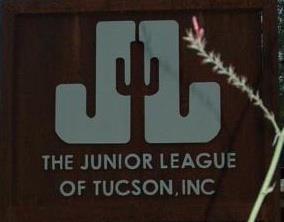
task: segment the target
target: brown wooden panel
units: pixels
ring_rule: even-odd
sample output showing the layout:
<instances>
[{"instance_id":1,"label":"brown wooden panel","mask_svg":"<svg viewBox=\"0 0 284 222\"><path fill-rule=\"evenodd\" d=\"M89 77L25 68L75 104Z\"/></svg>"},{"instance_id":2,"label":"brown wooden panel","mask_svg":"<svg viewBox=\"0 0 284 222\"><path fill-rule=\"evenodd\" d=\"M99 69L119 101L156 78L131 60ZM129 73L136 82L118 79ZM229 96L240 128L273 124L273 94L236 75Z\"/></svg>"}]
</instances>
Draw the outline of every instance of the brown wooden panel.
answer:
<instances>
[{"instance_id":1,"label":"brown wooden panel","mask_svg":"<svg viewBox=\"0 0 284 222\"><path fill-rule=\"evenodd\" d=\"M30 0L26 1L20 1L16 2L12 1L7 1L6 5L6 9L19 13L48 13L69 12L76 12L81 11L83 12L96 10L103 11L140 11L149 10L153 11L170 10L197 9L246 9L250 8L253 9L259 9L271 4L272 0L214 0L216 1L204 0L201 1L197 0L158 0L154 1L148 0L143 1L139 0L127 1L129 0L86 0L78 1L74 0L66 1L64 3L55 0L51 0L47 2L43 2L38 0Z\"/></svg>"},{"instance_id":2,"label":"brown wooden panel","mask_svg":"<svg viewBox=\"0 0 284 222\"><path fill-rule=\"evenodd\" d=\"M143 221L147 222L154 221L172 222L177 221L244 221L247 217L258 192L271 152L272 129L263 118L261 112L251 105L244 95L227 84L225 79L212 74L210 68L200 65L200 61L181 39L190 25L191 15L198 14L206 30L209 49L215 49L222 54L225 62L234 64L238 73L246 75L250 83L256 88L260 88L265 100L271 108L275 110L276 91L275 86L276 75L275 56L275 26L271 27L275 15L274 6L266 5L269 1L202 1L198 3L194 1L97 1L40 2L42 1L12 2L6 5L5 36L5 67L1 93L2 109L1 120L5 130L1 130L1 153L0 158L1 174L5 176L1 181L1 205L0 217L4 221L63 221ZM180 111L183 116L189 112L188 95L188 87L193 82L217 81L221 87L221 130L215 139L205 144L149 144L144 141L144 95L153 94L160 88L158 78L147 88L143 83L143 46L136 42L131 45L131 71L132 80L130 88L121 83L123 70L118 66L118 93L131 95L131 142L123 145L85 145L64 143L55 133L55 90L57 85L64 83L81 83L85 85L88 93L87 111L89 115L95 115L95 52L96 24L100 21L123 21L132 20L138 23L145 20L176 20L179 25L180 50L181 104ZM83 172L77 169L70 171L44 171L41 156L46 154L61 155L74 154L76 165L84 155L103 153L109 154L150 153L156 161L161 153L166 155L177 152L181 155L188 153L194 156L201 152L215 153L230 152L237 152L237 169L203 169L139 170L89 171ZM170 196L106 197L102 196L94 197L90 189L81 197L62 198L57 188L63 180L81 180L91 181L96 178L107 180L133 179L174 179L176 186L181 179L213 178L216 182L216 194L212 196ZM269 199L258 218L266 221L278 221L279 195L276 191ZM264 11L264 22L262 26L260 17ZM261 49L262 28L264 45ZM223 10L207 10L211 8L218 8Z\"/></svg>"}]
</instances>

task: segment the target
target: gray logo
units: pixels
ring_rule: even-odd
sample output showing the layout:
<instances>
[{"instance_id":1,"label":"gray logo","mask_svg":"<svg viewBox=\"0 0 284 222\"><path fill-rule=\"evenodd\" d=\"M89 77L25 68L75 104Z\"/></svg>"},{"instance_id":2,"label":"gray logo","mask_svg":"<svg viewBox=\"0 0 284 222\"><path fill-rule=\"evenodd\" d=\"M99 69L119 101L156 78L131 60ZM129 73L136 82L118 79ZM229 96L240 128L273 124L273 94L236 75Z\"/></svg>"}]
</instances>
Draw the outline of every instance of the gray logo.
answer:
<instances>
[{"instance_id":1,"label":"gray logo","mask_svg":"<svg viewBox=\"0 0 284 222\"><path fill-rule=\"evenodd\" d=\"M182 117L179 112L179 34L178 25L174 20L161 21L144 21L139 24L139 40L145 44L145 83L148 84L150 80L150 60L154 57L159 59L159 91L154 95L145 97L145 140L149 143L206 143L213 139L218 133L220 129L220 88L217 82L192 83L189 88L190 98L190 109L188 117ZM96 57L96 115L93 119L86 115L86 90L83 84L62 84L56 87L56 114L55 127L57 135L64 141L71 144L124 144L130 142L130 119L131 115L130 104L130 97L119 94L116 89L116 58L123 58L125 62L125 80L128 85L130 81L130 45L135 39L135 23L131 21L117 21L113 22L101 22L97 24Z\"/></svg>"}]
</instances>

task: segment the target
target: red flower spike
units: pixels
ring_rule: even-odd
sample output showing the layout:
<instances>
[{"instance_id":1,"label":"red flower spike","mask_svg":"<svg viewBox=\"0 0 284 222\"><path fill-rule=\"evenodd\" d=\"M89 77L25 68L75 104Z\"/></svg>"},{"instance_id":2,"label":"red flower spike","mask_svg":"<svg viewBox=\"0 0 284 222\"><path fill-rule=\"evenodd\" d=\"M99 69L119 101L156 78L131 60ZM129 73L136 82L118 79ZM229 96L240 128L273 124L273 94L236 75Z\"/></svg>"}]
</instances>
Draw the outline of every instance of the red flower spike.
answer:
<instances>
[{"instance_id":1,"label":"red flower spike","mask_svg":"<svg viewBox=\"0 0 284 222\"><path fill-rule=\"evenodd\" d=\"M196 16L193 16L192 18L192 22L193 26L196 36L198 39L202 39L204 36L205 31L204 30L199 24L197 19Z\"/></svg>"}]
</instances>

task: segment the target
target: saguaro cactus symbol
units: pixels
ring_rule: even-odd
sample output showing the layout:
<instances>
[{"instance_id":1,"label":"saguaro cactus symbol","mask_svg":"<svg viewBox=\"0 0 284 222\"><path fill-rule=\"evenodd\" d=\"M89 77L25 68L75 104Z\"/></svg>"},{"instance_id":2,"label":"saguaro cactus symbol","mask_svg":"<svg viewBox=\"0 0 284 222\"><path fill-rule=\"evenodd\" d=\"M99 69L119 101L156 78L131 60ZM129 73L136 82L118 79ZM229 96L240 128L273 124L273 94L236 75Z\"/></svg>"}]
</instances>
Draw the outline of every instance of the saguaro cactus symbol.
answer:
<instances>
[{"instance_id":1,"label":"saguaro cactus symbol","mask_svg":"<svg viewBox=\"0 0 284 222\"><path fill-rule=\"evenodd\" d=\"M137 27L134 21L105 21L97 24L96 53L96 93L96 113L95 117L89 117L86 112L86 87L82 84L60 84L56 90L56 133L64 142L72 144L127 144L131 139L131 99L132 95L121 94L116 86L117 62L119 58L124 61L124 82L129 86L139 86L138 80L146 83L140 88L146 88L151 82L151 63L155 57L159 62L159 88L155 93L144 95L145 112L145 140L149 143L204 143L210 141L218 134L220 127L220 89L217 82L194 82L189 86L190 102L190 113L186 116L180 116L179 105L180 80L179 73L179 30L178 23L173 20L158 20L156 21L141 21ZM139 71L133 73L133 59L131 55L132 42L139 42L144 45L144 58L143 65ZM211 110L207 107L211 103ZM137 92L140 87L136 87Z\"/></svg>"}]
</instances>

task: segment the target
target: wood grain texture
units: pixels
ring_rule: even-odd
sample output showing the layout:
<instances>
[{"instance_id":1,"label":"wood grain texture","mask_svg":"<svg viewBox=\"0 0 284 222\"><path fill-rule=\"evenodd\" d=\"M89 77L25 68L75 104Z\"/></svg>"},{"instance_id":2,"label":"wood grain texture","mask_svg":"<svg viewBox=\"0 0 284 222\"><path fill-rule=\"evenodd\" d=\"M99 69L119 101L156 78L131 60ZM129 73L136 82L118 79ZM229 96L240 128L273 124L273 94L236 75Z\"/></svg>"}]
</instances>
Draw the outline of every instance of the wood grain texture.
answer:
<instances>
[{"instance_id":1,"label":"wood grain texture","mask_svg":"<svg viewBox=\"0 0 284 222\"><path fill-rule=\"evenodd\" d=\"M83 0L79 1L75 0L63 1L52 0L45 2L38 0L15 1L11 0L5 4L6 10L16 11L18 13L47 13L70 12L91 12L95 10L98 11L141 11L148 10L152 11L171 10L179 10L200 9L204 10L209 9L209 10L216 9L258 9L262 8L266 5L270 5L275 0L216 0L212 1L206 0L154 0L156 1L146 0L143 1L139 0L135 0L131 1L127 0Z\"/></svg>"},{"instance_id":2,"label":"wood grain texture","mask_svg":"<svg viewBox=\"0 0 284 222\"><path fill-rule=\"evenodd\" d=\"M173 19L180 24L180 40L188 27L192 14L198 14L206 30L209 48L221 53L226 63L233 63L238 72L246 76L251 84L256 88L260 88L265 101L271 109L276 110L276 29L275 25L276 14L274 1L199 1L182 0L172 1L122 1L90 0L72 1L12 1L5 5L4 74L1 80L1 121L5 130L0 131L0 173L5 176L0 178L0 220L6 222L56 221L61 222L96 221L101 222L114 221L129 222L133 221L142 222L158 221L165 222L188 221L244 221L247 217L258 192L266 168L271 156L272 129L263 118L261 112L251 105L244 95L227 84L225 79L213 75L208 67L200 65L200 60L186 47L185 42L180 41L181 85L181 114L186 115L190 109L187 94L190 83L197 81L216 81L221 85L222 105L222 128L218 136L208 144L148 144L144 140L144 95L155 93L158 88L158 79L153 79L153 84L146 89L142 83L143 67L141 63L143 56L141 45L134 43L132 47L132 82L130 88L122 84L122 77L118 78L118 91L123 94L130 94L132 105L131 127L132 135L130 143L125 145L94 145L67 145L58 138L54 131L55 89L58 84L67 83L83 83L88 89L88 115L95 115L95 47L94 42L97 21L122 20L133 20L137 22L144 20ZM83 173L77 169L71 172L44 172L42 168L41 154L74 154L78 160L85 153L140 153L147 152L155 156L161 153L172 153L177 151L181 153L190 152L193 156L200 152L215 152L232 151L238 154L238 168L233 170L204 170L196 169L191 171L179 170L163 171L159 170L130 172L126 170L108 172L100 171ZM211 197L198 197L194 196L178 198L166 197L115 197L111 198L99 197L94 198L89 191L85 197L61 198L56 188L63 179L83 179L90 180L94 178L115 179L125 179L172 178L178 180L185 178L197 178L201 176L214 178L218 184L217 194ZM279 221L279 194L274 192L264 206L259 219L265 221ZM263 29L263 48L260 46ZM263 25L259 19L263 12Z\"/></svg>"}]
</instances>

